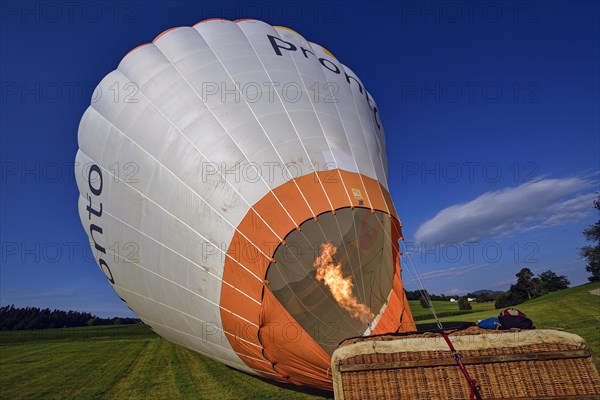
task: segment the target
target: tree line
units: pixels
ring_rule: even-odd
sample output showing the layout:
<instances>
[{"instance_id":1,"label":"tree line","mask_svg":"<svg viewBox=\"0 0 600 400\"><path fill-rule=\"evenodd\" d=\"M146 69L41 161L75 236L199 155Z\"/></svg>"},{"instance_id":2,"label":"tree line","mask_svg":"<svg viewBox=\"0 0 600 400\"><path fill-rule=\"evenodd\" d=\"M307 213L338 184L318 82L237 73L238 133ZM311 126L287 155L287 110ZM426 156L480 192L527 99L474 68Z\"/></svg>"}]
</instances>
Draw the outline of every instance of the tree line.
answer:
<instances>
[{"instance_id":1,"label":"tree line","mask_svg":"<svg viewBox=\"0 0 600 400\"><path fill-rule=\"evenodd\" d=\"M429 298L432 301L449 301L453 299L457 300L459 310L472 310L468 300L470 298L478 302L495 302L495 308L504 308L520 304L524 302L551 292L565 289L569 287L570 283L566 276L557 274L550 270L545 271L535 276L529 268L522 268L516 275L517 279L516 283L511 285L509 290L505 292L480 291L473 293L469 293L463 296L458 296L454 295L448 296L444 294L438 295L429 293L425 290L405 291L408 300L419 300L423 308L430 308Z\"/></svg>"},{"instance_id":2,"label":"tree line","mask_svg":"<svg viewBox=\"0 0 600 400\"><path fill-rule=\"evenodd\" d=\"M418 300L420 301L425 300L426 296L433 301L449 301L452 299L459 301L462 297L475 299L475 301L482 302L487 302L495 300L495 293L491 291L479 291L475 293L468 293L463 296L455 295L435 294L431 294L426 290L416 290L412 291L408 290L405 290L406 295L408 300Z\"/></svg>"},{"instance_id":3,"label":"tree line","mask_svg":"<svg viewBox=\"0 0 600 400\"><path fill-rule=\"evenodd\" d=\"M517 278L517 282L511 285L509 290L496 296L495 301L495 308L504 308L520 304L524 302L541 296L548 293L565 289L569 287L570 282L565 275L558 275L554 272L550 270L545 271L535 276L529 268L523 268L515 275Z\"/></svg>"},{"instance_id":4,"label":"tree line","mask_svg":"<svg viewBox=\"0 0 600 400\"><path fill-rule=\"evenodd\" d=\"M427 290L416 290L412 291L408 290L405 290L406 295L408 300L420 300L422 297L427 296L433 301L448 301L452 298L458 298L458 296L447 296L444 294L438 295L434 294L430 294Z\"/></svg>"},{"instance_id":5,"label":"tree line","mask_svg":"<svg viewBox=\"0 0 600 400\"><path fill-rule=\"evenodd\" d=\"M125 317L101 318L87 312L54 310L31 307L19 308L12 305L0 307L0 330L20 330L41 329L71 327L102 325L108 325L131 324L139 323L140 319Z\"/></svg>"},{"instance_id":6,"label":"tree line","mask_svg":"<svg viewBox=\"0 0 600 400\"><path fill-rule=\"evenodd\" d=\"M600 218L595 224L591 225L582 232L587 241L593 244L584 246L580 249L580 255L587 260L586 271L592 274L587 278L591 282L600 281ZM600 217L600 191L597 198L594 202L594 208L598 211Z\"/></svg>"}]
</instances>

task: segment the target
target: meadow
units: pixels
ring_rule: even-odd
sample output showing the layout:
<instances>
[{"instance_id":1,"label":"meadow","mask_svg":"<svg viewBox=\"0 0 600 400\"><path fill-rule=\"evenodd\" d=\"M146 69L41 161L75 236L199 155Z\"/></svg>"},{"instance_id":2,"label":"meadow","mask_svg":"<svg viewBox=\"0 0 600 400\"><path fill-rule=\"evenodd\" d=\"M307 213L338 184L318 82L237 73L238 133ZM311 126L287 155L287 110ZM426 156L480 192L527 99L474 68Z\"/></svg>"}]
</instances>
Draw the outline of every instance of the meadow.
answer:
<instances>
[{"instance_id":1,"label":"meadow","mask_svg":"<svg viewBox=\"0 0 600 400\"><path fill-rule=\"evenodd\" d=\"M585 339L595 354L600 356L600 296L589 294L591 290L600 288L600 282L594 282L574 287L542 296L514 307L524 312L534 323L537 329L548 328L560 329L579 335ZM444 326L457 326L467 322L472 322L490 317L496 316L498 311L493 309L475 312L469 314L451 316L440 319ZM419 328L430 327L434 325L434 319L418 321Z\"/></svg>"},{"instance_id":2,"label":"meadow","mask_svg":"<svg viewBox=\"0 0 600 400\"><path fill-rule=\"evenodd\" d=\"M330 393L274 384L232 369L160 338L144 324L132 325L53 329L48 330L0 332L0 399L214 399L314 399L331 397ZM590 345L596 354L600 354L600 296L590 295L589 290L600 288L600 282L572 288L540 297L517 307L531 317L538 328L558 328L581 335ZM441 319L446 327L497 315L492 303L474 303L472 313L447 316ZM434 302L434 306L439 314L459 311L456 303ZM411 304L413 312L419 318L425 318L431 312L417 303ZM419 329L426 329L435 322L430 319L418 321Z\"/></svg>"},{"instance_id":3,"label":"meadow","mask_svg":"<svg viewBox=\"0 0 600 400\"><path fill-rule=\"evenodd\" d=\"M437 315L441 318L445 317L469 314L477 312L487 311L491 313L490 316L494 316L497 314L494 310L494 302L487 302L481 303L473 302L471 303L472 310L459 310L458 303L456 302L442 301L432 301L433 307ZM432 318L432 310L421 306L420 301L416 300L411 300L409 303L412 314L417 324L424 320L428 320Z\"/></svg>"},{"instance_id":4,"label":"meadow","mask_svg":"<svg viewBox=\"0 0 600 400\"><path fill-rule=\"evenodd\" d=\"M294 388L282 385L278 386L238 371L171 343L158 336L145 324L74 328L31 331L0 332L0 399L9 399L212 399L216 398L231 399L278 399L283 398L298 399L323 398L327 393L308 390L298 391Z\"/></svg>"}]
</instances>

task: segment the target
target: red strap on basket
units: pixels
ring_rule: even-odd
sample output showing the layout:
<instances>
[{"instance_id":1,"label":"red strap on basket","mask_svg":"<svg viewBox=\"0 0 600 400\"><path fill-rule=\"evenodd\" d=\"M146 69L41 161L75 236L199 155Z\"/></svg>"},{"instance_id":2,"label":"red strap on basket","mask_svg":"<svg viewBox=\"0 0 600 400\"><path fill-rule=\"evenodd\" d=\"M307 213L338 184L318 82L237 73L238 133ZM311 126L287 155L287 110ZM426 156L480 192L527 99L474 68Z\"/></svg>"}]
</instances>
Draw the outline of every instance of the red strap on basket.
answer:
<instances>
[{"instance_id":1,"label":"red strap on basket","mask_svg":"<svg viewBox=\"0 0 600 400\"><path fill-rule=\"evenodd\" d=\"M470 377L467 370L462 362L459 354L454 347L447 334L442 330L442 336L448 345L453 356L459 368L467 380L470 386L471 391L470 392L470 399L472 400L474 399L481 400L481 396L476 385L476 381Z\"/></svg>"}]
</instances>

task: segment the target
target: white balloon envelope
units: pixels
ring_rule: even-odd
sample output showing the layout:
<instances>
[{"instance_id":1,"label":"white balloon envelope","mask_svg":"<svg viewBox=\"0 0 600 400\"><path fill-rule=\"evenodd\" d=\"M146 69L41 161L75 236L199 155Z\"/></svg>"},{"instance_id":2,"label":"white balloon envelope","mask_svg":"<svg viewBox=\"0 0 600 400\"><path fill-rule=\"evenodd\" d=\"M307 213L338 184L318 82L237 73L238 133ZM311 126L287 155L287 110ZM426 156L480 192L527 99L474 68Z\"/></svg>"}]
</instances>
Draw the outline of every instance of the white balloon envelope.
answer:
<instances>
[{"instance_id":1,"label":"white balloon envelope","mask_svg":"<svg viewBox=\"0 0 600 400\"><path fill-rule=\"evenodd\" d=\"M254 20L229 21L217 19L169 30L127 54L117 68L102 80L79 126L76 174L80 192L79 213L97 261L116 293L153 330L171 341L239 369L276 380L329 389L332 383L327 373L331 353L342 339L357 336L415 329L402 286L399 261L400 223L388 191L384 132L376 104L358 77L323 47L307 41L295 31Z\"/></svg>"}]
</instances>

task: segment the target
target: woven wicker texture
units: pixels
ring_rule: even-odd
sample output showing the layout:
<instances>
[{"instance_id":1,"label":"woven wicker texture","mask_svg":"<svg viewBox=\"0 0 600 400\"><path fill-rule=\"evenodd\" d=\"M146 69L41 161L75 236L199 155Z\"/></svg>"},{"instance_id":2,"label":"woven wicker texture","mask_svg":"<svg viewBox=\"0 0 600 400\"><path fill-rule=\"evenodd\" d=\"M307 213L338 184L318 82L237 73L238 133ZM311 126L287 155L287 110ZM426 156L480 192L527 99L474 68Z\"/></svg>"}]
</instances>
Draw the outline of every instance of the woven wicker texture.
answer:
<instances>
[{"instance_id":1,"label":"woven wicker texture","mask_svg":"<svg viewBox=\"0 0 600 400\"><path fill-rule=\"evenodd\" d=\"M477 359L483 357L508 356L513 357L517 354L529 355L533 358L538 357L541 353L552 354L574 351L582 352L582 347L567 343L558 343L554 342L512 347L487 348L479 350L466 350L460 352L463 362L468 363L467 368L472 378L476 381L483 399L542 399L547 398L560 399L567 398L590 399L600 399L600 377L592 356L562 359L507 361L488 363L477 363ZM416 352L376 353L353 356L340 361L343 394L344 400L359 399L469 399L470 390L467 382L456 365L452 365L453 360L449 351L420 351ZM374 369L359 371L344 371L344 367L364 365L367 369L374 364L388 363L433 360L449 360L449 365L441 366L380 369ZM390 337L380 337L376 340L390 340ZM393 340L402 340L396 336Z\"/></svg>"}]
</instances>

